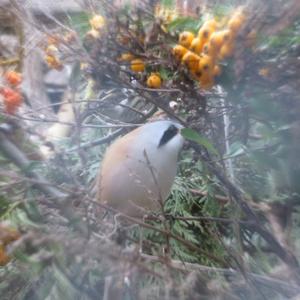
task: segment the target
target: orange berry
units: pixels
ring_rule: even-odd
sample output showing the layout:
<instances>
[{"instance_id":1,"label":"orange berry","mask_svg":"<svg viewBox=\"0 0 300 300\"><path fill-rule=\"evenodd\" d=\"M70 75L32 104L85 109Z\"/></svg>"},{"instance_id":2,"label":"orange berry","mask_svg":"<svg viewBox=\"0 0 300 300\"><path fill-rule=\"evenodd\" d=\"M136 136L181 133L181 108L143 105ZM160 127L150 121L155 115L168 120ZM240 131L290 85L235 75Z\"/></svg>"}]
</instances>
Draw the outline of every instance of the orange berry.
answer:
<instances>
[{"instance_id":1,"label":"orange berry","mask_svg":"<svg viewBox=\"0 0 300 300\"><path fill-rule=\"evenodd\" d=\"M223 44L228 42L231 40L232 36L230 31L228 30L221 30L223 31L214 32L210 37L210 44L215 50L219 50L222 46Z\"/></svg>"},{"instance_id":2,"label":"orange berry","mask_svg":"<svg viewBox=\"0 0 300 300\"><path fill-rule=\"evenodd\" d=\"M200 78L199 81L200 87L206 90L208 90L212 88L214 84L214 79L211 75L207 74L203 74Z\"/></svg>"},{"instance_id":3,"label":"orange berry","mask_svg":"<svg viewBox=\"0 0 300 300\"><path fill-rule=\"evenodd\" d=\"M204 23L201 27L198 32L198 37L205 42L208 41L208 40L210 36L217 28L217 22L213 19L214 20L209 20L205 22Z\"/></svg>"},{"instance_id":4,"label":"orange berry","mask_svg":"<svg viewBox=\"0 0 300 300\"><path fill-rule=\"evenodd\" d=\"M209 73L209 75L212 71L214 66L214 61L213 57L212 57L208 55L202 55L198 66L200 70L204 73Z\"/></svg>"},{"instance_id":5,"label":"orange berry","mask_svg":"<svg viewBox=\"0 0 300 300\"><path fill-rule=\"evenodd\" d=\"M213 19L205 21L202 25L202 28L211 28L214 32L217 29L219 24L218 23L215 19Z\"/></svg>"},{"instance_id":6,"label":"orange berry","mask_svg":"<svg viewBox=\"0 0 300 300\"><path fill-rule=\"evenodd\" d=\"M239 9L232 15L228 23L228 28L234 32L236 34L241 28L244 25L246 18L245 14Z\"/></svg>"},{"instance_id":7,"label":"orange berry","mask_svg":"<svg viewBox=\"0 0 300 300\"><path fill-rule=\"evenodd\" d=\"M224 59L232 56L234 52L235 47L235 43L227 43L223 45L220 50L219 55L219 59L222 60Z\"/></svg>"},{"instance_id":8,"label":"orange berry","mask_svg":"<svg viewBox=\"0 0 300 300\"><path fill-rule=\"evenodd\" d=\"M179 44L187 48L189 48L194 38L194 34L193 33L188 31L186 31L182 32L179 36Z\"/></svg>"},{"instance_id":9,"label":"orange berry","mask_svg":"<svg viewBox=\"0 0 300 300\"><path fill-rule=\"evenodd\" d=\"M1 222L0 225L0 244L2 244L5 246L12 242L13 242L19 239L20 238L20 234L18 230L9 225L4 223L5 222Z\"/></svg>"},{"instance_id":10,"label":"orange berry","mask_svg":"<svg viewBox=\"0 0 300 300\"><path fill-rule=\"evenodd\" d=\"M173 53L176 58L176 59L181 60L184 55L188 52L188 49L180 45L176 45L172 50Z\"/></svg>"},{"instance_id":11,"label":"orange berry","mask_svg":"<svg viewBox=\"0 0 300 300\"><path fill-rule=\"evenodd\" d=\"M214 32L209 28L201 28L198 33L198 36L203 42L204 43L209 40L210 35Z\"/></svg>"},{"instance_id":12,"label":"orange berry","mask_svg":"<svg viewBox=\"0 0 300 300\"><path fill-rule=\"evenodd\" d=\"M203 44L203 40L202 40L199 38L194 38L190 46L190 50L198 54L200 54L201 50L202 52Z\"/></svg>"},{"instance_id":13,"label":"orange berry","mask_svg":"<svg viewBox=\"0 0 300 300\"><path fill-rule=\"evenodd\" d=\"M8 113L13 114L21 104L22 102L22 96L19 92L14 90L10 88L1 88L0 90L0 94L4 95L3 96L5 108L5 111Z\"/></svg>"},{"instance_id":14,"label":"orange berry","mask_svg":"<svg viewBox=\"0 0 300 300\"><path fill-rule=\"evenodd\" d=\"M143 72L145 69L145 64L143 60L141 59L135 59L131 61L131 70L134 72Z\"/></svg>"},{"instance_id":15,"label":"orange berry","mask_svg":"<svg viewBox=\"0 0 300 300\"><path fill-rule=\"evenodd\" d=\"M4 266L7 265L7 264L11 259L6 253L4 245L0 244L0 266Z\"/></svg>"},{"instance_id":16,"label":"orange berry","mask_svg":"<svg viewBox=\"0 0 300 300\"><path fill-rule=\"evenodd\" d=\"M10 88L3 87L5 88L0 88L0 94L2 94L5 98L10 96L10 95L15 91Z\"/></svg>"},{"instance_id":17,"label":"orange berry","mask_svg":"<svg viewBox=\"0 0 300 300\"><path fill-rule=\"evenodd\" d=\"M197 70L199 66L200 56L190 51L188 51L183 57L182 59L183 63L187 66L190 71L195 71Z\"/></svg>"},{"instance_id":18,"label":"orange berry","mask_svg":"<svg viewBox=\"0 0 300 300\"><path fill-rule=\"evenodd\" d=\"M13 71L7 71L4 76L6 80L10 85L15 86L19 85L22 81L22 76L19 72Z\"/></svg>"},{"instance_id":19,"label":"orange berry","mask_svg":"<svg viewBox=\"0 0 300 300\"><path fill-rule=\"evenodd\" d=\"M16 104L21 104L22 97L19 92L16 91L10 88L1 88L0 92L3 96L4 97L4 101L10 102L14 102Z\"/></svg>"},{"instance_id":20,"label":"orange berry","mask_svg":"<svg viewBox=\"0 0 300 300\"><path fill-rule=\"evenodd\" d=\"M210 56L215 59L216 55L217 57L218 52L215 48L211 46L209 42L206 42L203 47L203 53L209 56Z\"/></svg>"},{"instance_id":21,"label":"orange berry","mask_svg":"<svg viewBox=\"0 0 300 300\"><path fill-rule=\"evenodd\" d=\"M198 68L192 71L191 72L192 76L193 74L194 79L199 80L200 80L200 79L203 75L203 71L202 71Z\"/></svg>"},{"instance_id":22,"label":"orange berry","mask_svg":"<svg viewBox=\"0 0 300 300\"><path fill-rule=\"evenodd\" d=\"M215 65L213 69L213 76L216 77L220 76L222 72L222 70L220 66L219 65Z\"/></svg>"},{"instance_id":23,"label":"orange berry","mask_svg":"<svg viewBox=\"0 0 300 300\"><path fill-rule=\"evenodd\" d=\"M159 74L155 73L150 73L152 74L148 77L147 82L147 86L150 88L160 88L161 86L161 79Z\"/></svg>"}]
</instances>

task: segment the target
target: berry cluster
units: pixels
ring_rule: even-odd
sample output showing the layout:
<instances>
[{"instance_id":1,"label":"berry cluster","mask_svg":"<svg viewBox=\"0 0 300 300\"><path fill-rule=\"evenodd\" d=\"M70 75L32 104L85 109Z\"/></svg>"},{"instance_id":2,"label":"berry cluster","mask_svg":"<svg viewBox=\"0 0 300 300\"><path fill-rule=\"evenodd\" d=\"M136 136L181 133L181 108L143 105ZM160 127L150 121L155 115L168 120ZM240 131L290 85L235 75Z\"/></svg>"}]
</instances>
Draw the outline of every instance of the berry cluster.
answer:
<instances>
[{"instance_id":1,"label":"berry cluster","mask_svg":"<svg viewBox=\"0 0 300 300\"><path fill-rule=\"evenodd\" d=\"M246 19L246 16L242 8L237 8L233 13L227 22L217 22L214 18L206 21L201 27L196 36L194 33L187 31L182 32L179 36L178 44L173 49L173 53L176 59L182 62L188 69L193 78L199 82L201 88L206 89L210 89L214 84L214 78L220 75L222 71L219 62L232 56L234 52L236 38Z\"/></svg>"},{"instance_id":2,"label":"berry cluster","mask_svg":"<svg viewBox=\"0 0 300 300\"><path fill-rule=\"evenodd\" d=\"M5 109L6 112L13 115L22 103L22 96L19 87L22 81L22 76L19 72L13 71L7 71L4 75L5 83L6 81L7 86L3 87L0 88L0 93L2 96Z\"/></svg>"}]
</instances>

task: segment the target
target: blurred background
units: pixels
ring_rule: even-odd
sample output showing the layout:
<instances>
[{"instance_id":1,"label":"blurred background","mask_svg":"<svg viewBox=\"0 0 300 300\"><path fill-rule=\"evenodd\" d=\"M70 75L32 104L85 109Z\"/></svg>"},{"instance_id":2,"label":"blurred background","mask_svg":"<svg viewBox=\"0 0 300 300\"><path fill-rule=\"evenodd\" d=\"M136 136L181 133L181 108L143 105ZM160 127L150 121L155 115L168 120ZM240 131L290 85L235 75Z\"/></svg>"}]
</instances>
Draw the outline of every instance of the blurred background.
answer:
<instances>
[{"instance_id":1,"label":"blurred background","mask_svg":"<svg viewBox=\"0 0 300 300\"><path fill-rule=\"evenodd\" d=\"M300 144L300 2L296 0L231 0L142 1L74 0L57 1L31 0L0 0L0 299L234 299L300 299L300 270L299 266ZM140 220L119 214L95 199L95 182L105 150L115 140L141 124L166 118L173 119L188 128L183 134L188 141L180 156L177 177L163 211L151 220Z\"/></svg>"}]
</instances>

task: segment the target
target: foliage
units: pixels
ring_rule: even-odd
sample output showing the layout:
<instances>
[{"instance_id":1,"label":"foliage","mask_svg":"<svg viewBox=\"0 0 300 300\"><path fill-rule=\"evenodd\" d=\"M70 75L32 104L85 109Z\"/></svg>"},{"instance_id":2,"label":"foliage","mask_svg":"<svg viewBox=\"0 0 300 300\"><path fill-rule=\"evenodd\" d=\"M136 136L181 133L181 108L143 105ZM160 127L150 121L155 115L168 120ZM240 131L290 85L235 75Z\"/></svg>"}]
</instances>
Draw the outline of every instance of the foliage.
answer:
<instances>
[{"instance_id":1,"label":"foliage","mask_svg":"<svg viewBox=\"0 0 300 300\"><path fill-rule=\"evenodd\" d=\"M285 9L279 1L263 4L260 11L242 1L219 1L200 10L182 11L177 9L175 1L160 1L156 7L149 5L117 7L106 1L58 20L44 30L40 28L43 38L38 42L48 68L58 71L73 65L62 106L73 118L60 120L61 108L57 115L40 114L48 105L37 107L28 100L13 105L13 110L7 110L6 85L14 83L3 81L0 121L0 220L0 294L10 299L103 299L104 291L122 292L124 299L142 299L144 295L157 299L287 299L299 296L299 186L300 166L298 157L299 147L299 16L291 11L296 2L289 0ZM107 144L137 125L157 116L156 111L175 119L186 127L180 131L189 143L182 152L174 185L162 211L142 221L119 214L96 201L94 183ZM186 61L172 50L181 40L181 33L189 31L197 36L214 17L220 26L214 32L236 28L229 45L226 38L212 54L198 53L199 65L204 56L214 57L211 67L220 66L223 73L211 76L207 86ZM67 134L58 141L51 139L47 132L52 116ZM21 72L20 66L6 67L11 58L4 51L1 55L3 71ZM22 16L19 22L30 23L22 9L12 6L13 16ZM234 44L229 56L219 57L221 47ZM51 156L43 159L39 149L50 145ZM282 9L282 14L266 20L266 12ZM149 78L154 75L159 78L159 84L149 84ZM277 23L284 23L284 31L274 31ZM21 235L13 241L10 227ZM22 52L12 52L21 62L24 58ZM13 74L19 85L21 81L19 72ZM30 75L23 70L23 81ZM208 45L214 45L213 40L207 40ZM21 33L14 28L15 37ZM132 63L139 59L138 67ZM21 92L18 85L15 92Z\"/></svg>"}]
</instances>

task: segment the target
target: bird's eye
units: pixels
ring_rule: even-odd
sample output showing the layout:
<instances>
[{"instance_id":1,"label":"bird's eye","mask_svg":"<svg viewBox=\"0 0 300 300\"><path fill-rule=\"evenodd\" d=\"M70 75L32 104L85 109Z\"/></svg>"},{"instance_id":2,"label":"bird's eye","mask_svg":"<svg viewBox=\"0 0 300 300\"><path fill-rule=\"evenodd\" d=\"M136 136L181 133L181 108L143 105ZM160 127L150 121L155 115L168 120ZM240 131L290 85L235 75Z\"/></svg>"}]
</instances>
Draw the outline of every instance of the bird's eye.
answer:
<instances>
[{"instance_id":1,"label":"bird's eye","mask_svg":"<svg viewBox=\"0 0 300 300\"><path fill-rule=\"evenodd\" d=\"M168 127L168 128L163 134L160 140L158 147L160 147L164 145L170 141L173 137L177 135L178 131L178 128L174 125L173 124Z\"/></svg>"}]
</instances>

